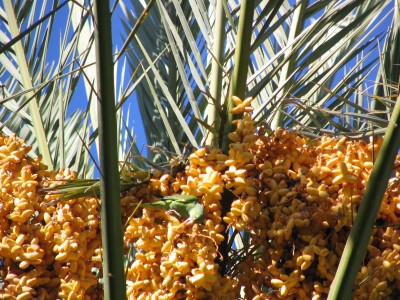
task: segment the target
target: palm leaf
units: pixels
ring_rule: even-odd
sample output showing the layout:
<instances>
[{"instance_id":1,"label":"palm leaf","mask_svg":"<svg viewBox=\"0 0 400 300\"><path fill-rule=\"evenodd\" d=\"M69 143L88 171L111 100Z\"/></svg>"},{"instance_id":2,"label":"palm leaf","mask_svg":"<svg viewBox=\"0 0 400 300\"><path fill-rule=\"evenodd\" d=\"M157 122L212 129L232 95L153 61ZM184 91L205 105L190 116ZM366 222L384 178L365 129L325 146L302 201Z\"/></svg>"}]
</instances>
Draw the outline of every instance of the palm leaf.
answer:
<instances>
[{"instance_id":1,"label":"palm leaf","mask_svg":"<svg viewBox=\"0 0 400 300\"><path fill-rule=\"evenodd\" d=\"M356 103L368 102L368 95L362 101L358 89L371 75L371 71L378 63L375 50L381 24L391 16L386 10L391 1L352 1L312 3L308 1L299 1L293 6L286 1L273 2L259 1L257 8L252 33L251 62L247 84L246 94L255 97L255 116L258 121L269 123L272 128L279 126L293 127L300 123L310 128L322 130L342 128L349 132L367 130L356 111L364 111L371 108ZM220 129L217 120L226 120L226 112L218 108L223 102L228 89L228 81L232 73L232 61L235 48L234 41L240 6L230 0L224 10L226 44L222 54L213 68L220 71L211 73L211 64L216 61L216 53L211 53L211 45L218 42L213 34L216 7L205 1L200 1L197 7L192 1L181 3L177 1L158 1L149 14L146 25L137 32L137 40L132 42L132 51L127 56L130 68L136 68L139 63L147 62L138 76L150 71L154 79L153 87L158 99L165 99L165 104L160 107L167 113L168 121L175 128L184 128L188 124L198 143L203 143L209 134L203 125ZM155 132L161 126L165 127L159 109L151 104L154 100L148 84L141 80L138 84L138 99L146 124L159 119L159 125L145 131L149 143L176 151L176 144L169 142L166 136L160 140ZM348 106L346 118L359 120L350 122L352 128L341 125L323 112L318 113L317 118L310 118L310 112L304 109L310 105L339 112L343 111L345 102ZM125 9L127 32L146 5L134 1L132 13ZM288 99L303 99L307 102L293 109L286 104ZM209 86L217 79L221 84L217 92L209 93ZM185 142L191 139L188 131L182 130L185 134L177 137ZM376 121L376 127L385 126L386 122L369 118L368 123ZM344 70L345 65L354 60L358 61L351 70ZM188 111L185 118L177 117ZM154 32L159 32L155 40ZM147 118L151 115L153 120Z\"/></svg>"},{"instance_id":2,"label":"palm leaf","mask_svg":"<svg viewBox=\"0 0 400 300\"><path fill-rule=\"evenodd\" d=\"M0 14L4 20L18 29L18 33L10 34L11 26L0 29L0 42L3 46L0 50L0 75L3 81L5 97L2 101L0 111L1 129L8 134L15 133L33 147L32 155L42 155L45 163L55 169L73 168L82 177L92 177L94 173L94 165L88 151L97 151L96 141L97 137L97 106L94 73L93 30L91 26L90 11L79 1L60 3L55 1L51 3L47 1L41 2L21 1L14 4L15 17L0 8ZM126 110L125 104L129 104L135 82L130 80L127 84L120 84L121 90L118 100L120 104L118 110ZM60 28L54 21L56 14L62 7L66 13L65 26ZM11 46L15 47L20 42L23 50L11 51ZM49 50L56 45L59 47L59 56ZM123 65L120 72L122 80L127 70ZM82 85L88 100L82 99ZM25 62L25 70L21 71L21 60ZM15 54L21 53L18 63ZM129 128L131 120L124 120ZM124 138L128 135L120 135L119 138ZM120 145L127 143L121 140ZM92 157L99 157L95 153Z\"/></svg>"}]
</instances>

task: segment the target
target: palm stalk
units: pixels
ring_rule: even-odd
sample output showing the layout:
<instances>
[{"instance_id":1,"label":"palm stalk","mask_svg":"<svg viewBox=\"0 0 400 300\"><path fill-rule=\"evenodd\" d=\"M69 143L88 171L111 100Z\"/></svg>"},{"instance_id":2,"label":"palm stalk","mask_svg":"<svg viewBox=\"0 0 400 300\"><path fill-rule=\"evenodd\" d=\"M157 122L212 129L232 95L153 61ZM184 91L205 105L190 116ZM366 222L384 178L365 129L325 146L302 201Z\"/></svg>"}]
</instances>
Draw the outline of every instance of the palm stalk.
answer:
<instances>
[{"instance_id":1,"label":"palm stalk","mask_svg":"<svg viewBox=\"0 0 400 300\"><path fill-rule=\"evenodd\" d=\"M217 138L216 133L218 132L220 125L219 119L220 113L220 108L223 86L223 79L224 51L224 46L226 39L225 25L226 21L226 15L224 11L223 2L221 1L217 1L216 6L215 21L214 34L213 53L210 83L210 95L211 99L214 103L214 107L208 111L208 125L214 129L208 133L206 144L217 146Z\"/></svg>"},{"instance_id":2,"label":"palm stalk","mask_svg":"<svg viewBox=\"0 0 400 300\"><path fill-rule=\"evenodd\" d=\"M240 11L238 29L236 39L236 44L234 60L234 67L229 89L228 97L225 102L226 104L226 120L224 126L224 134L221 136L223 149L227 152L229 143L227 136L233 129L233 123L232 125L233 115L229 112L233 107L232 96L236 96L242 99L245 97L247 82L247 76L250 58L251 54L250 47L252 32L253 17L255 1L253 0L248 0L246 1L242 1Z\"/></svg>"},{"instance_id":3,"label":"palm stalk","mask_svg":"<svg viewBox=\"0 0 400 300\"><path fill-rule=\"evenodd\" d=\"M234 68L230 84L230 88L228 97L225 101L225 112L226 120L222 120L219 140L226 154L228 152L229 142L227 137L229 132L233 131L233 123L232 125L233 115L229 112L233 107L232 96L236 96L242 99L245 97L247 83L247 74L249 66L250 56L250 47L254 8L254 1L242 1L241 5L238 29L236 39L236 47L234 59ZM223 259L219 263L220 267L220 271L222 274L226 272L228 268L228 259L230 248L228 244L229 236L229 231L227 230L224 235L225 239L218 249ZM222 201L221 199L223 215L229 210L234 199L233 195L229 192L225 191L222 196Z\"/></svg>"},{"instance_id":4,"label":"palm stalk","mask_svg":"<svg viewBox=\"0 0 400 300\"><path fill-rule=\"evenodd\" d=\"M372 170L356 220L351 230L344 249L335 278L331 286L328 298L329 300L340 299L350 299L355 280L365 255L377 214L380 208L382 199L388 184L388 181L393 171L393 164L400 145L400 96L398 96L391 120L387 129L383 143Z\"/></svg>"},{"instance_id":5,"label":"palm stalk","mask_svg":"<svg viewBox=\"0 0 400 300\"><path fill-rule=\"evenodd\" d=\"M95 38L97 65L96 66L97 84L99 100L99 150L101 174L100 175L100 193L102 202L101 211L102 240L103 246L103 267L104 289L104 299L126 299L126 294L124 271L123 242L123 237L121 213L119 198L120 185L118 167L117 132L116 111L114 93L114 85L112 51L111 20L111 15L109 9L109 1L96 0L94 4Z\"/></svg>"}]
</instances>

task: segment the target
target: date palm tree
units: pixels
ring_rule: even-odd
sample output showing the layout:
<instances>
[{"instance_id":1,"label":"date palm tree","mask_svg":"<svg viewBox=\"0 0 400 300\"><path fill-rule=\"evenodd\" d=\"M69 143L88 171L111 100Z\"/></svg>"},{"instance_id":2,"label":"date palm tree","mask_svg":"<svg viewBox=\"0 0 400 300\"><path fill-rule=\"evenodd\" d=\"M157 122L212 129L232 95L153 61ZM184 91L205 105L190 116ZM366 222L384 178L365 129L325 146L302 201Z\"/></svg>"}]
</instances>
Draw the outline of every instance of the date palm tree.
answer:
<instances>
[{"instance_id":1,"label":"date palm tree","mask_svg":"<svg viewBox=\"0 0 400 300\"><path fill-rule=\"evenodd\" d=\"M146 163L136 158L143 154L135 139L134 125L144 123L145 141L149 146L146 161L161 164L171 160L171 153L182 156L187 144L197 147L207 144L222 147L226 145L232 117L229 113L231 95L254 98L254 119L270 130L280 127L291 128L311 137L327 134L362 138L386 132L395 107L399 78L399 1L380 0L300 1L232 1L127 0L114 2L111 11L116 41L115 61L116 96L119 153L121 161L128 155L135 164L145 167ZM33 146L35 153L42 155L44 163L55 169L70 167L86 178L93 177L98 145L97 101L92 6L83 1L21 1L3 0L0 9L2 23L0 27L0 78L3 94L0 110L1 129L6 133L14 132ZM137 105L140 112L140 119L132 113L131 105Z\"/></svg>"}]
</instances>

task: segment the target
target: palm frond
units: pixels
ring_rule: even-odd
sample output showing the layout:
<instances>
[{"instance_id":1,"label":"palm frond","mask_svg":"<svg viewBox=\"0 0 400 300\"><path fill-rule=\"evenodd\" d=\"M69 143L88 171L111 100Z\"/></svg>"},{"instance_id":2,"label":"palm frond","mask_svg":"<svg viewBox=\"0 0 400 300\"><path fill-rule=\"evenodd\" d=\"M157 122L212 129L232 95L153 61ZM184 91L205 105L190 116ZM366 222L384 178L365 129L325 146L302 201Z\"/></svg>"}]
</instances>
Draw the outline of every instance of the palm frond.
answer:
<instances>
[{"instance_id":1,"label":"palm frond","mask_svg":"<svg viewBox=\"0 0 400 300\"><path fill-rule=\"evenodd\" d=\"M354 129L359 135L364 130L370 130L360 118L359 112L370 110L371 97L359 92L361 86L375 74L379 61L375 50L386 33L380 31L381 24L392 16L391 1L378 1L345 0L334 3L327 1L323 2L299 1L293 6L287 1L270 2L258 1L252 30L251 63L248 72L246 95L255 97L255 118L260 122L265 122L273 128L279 126L296 127L300 124L323 132L344 129L351 134ZM218 59L219 73L211 71L211 64L216 61L216 53L212 53L212 45L219 42L215 39L216 3L200 1L201 5L194 7L193 1L182 3L172 1L158 1L149 14L146 25L136 32L136 40L132 40L132 51L127 54L130 68L135 69L143 62L145 67L136 75L141 79L145 72L150 72L154 91L162 104L161 108L168 117L162 121L160 109L152 104L154 99L147 82L140 80L136 82L139 102L145 123L158 122L158 126L147 129L146 134L149 143L176 151L176 144L169 142L168 137L160 139L154 131L167 126L163 122L168 122L185 133L176 137L185 142L195 138L197 144L205 143L210 127L219 128L219 120L225 120L226 114L219 106L225 101L233 68L233 55L236 48L234 40L240 7L236 2L230 1L223 7L225 25L217 25L223 28L226 39L223 56ZM131 1L132 12L125 6L125 27L127 32L143 10L146 2ZM346 111L350 126L341 123L322 112L313 111L317 116L311 118L310 110L305 108L312 106L324 108L338 112ZM210 86L217 81L221 83L220 92L210 94ZM387 123L381 120L369 118L368 123L378 122L374 126L379 128ZM350 70L344 69L350 61L355 66ZM304 103L293 108L288 102ZM189 125L192 135L185 128L185 123ZM185 112L184 118L179 117Z\"/></svg>"}]
</instances>

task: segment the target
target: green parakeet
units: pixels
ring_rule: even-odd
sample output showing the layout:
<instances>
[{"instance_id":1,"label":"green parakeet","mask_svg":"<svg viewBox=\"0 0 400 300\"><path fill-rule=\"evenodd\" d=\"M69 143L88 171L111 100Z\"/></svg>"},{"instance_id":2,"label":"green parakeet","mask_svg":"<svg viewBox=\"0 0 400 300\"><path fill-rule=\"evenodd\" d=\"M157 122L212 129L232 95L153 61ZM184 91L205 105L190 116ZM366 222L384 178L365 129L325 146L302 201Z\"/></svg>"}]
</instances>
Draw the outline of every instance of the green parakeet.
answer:
<instances>
[{"instance_id":1,"label":"green parakeet","mask_svg":"<svg viewBox=\"0 0 400 300\"><path fill-rule=\"evenodd\" d=\"M139 206L143 208L157 209L169 211L174 213L179 217L177 218L187 220L191 223L201 223L204 219L204 209L202 205L198 201L197 197L189 195L172 195L170 196L165 196L161 200L149 203L143 203ZM134 202L131 206L136 206L140 204Z\"/></svg>"}]
</instances>

